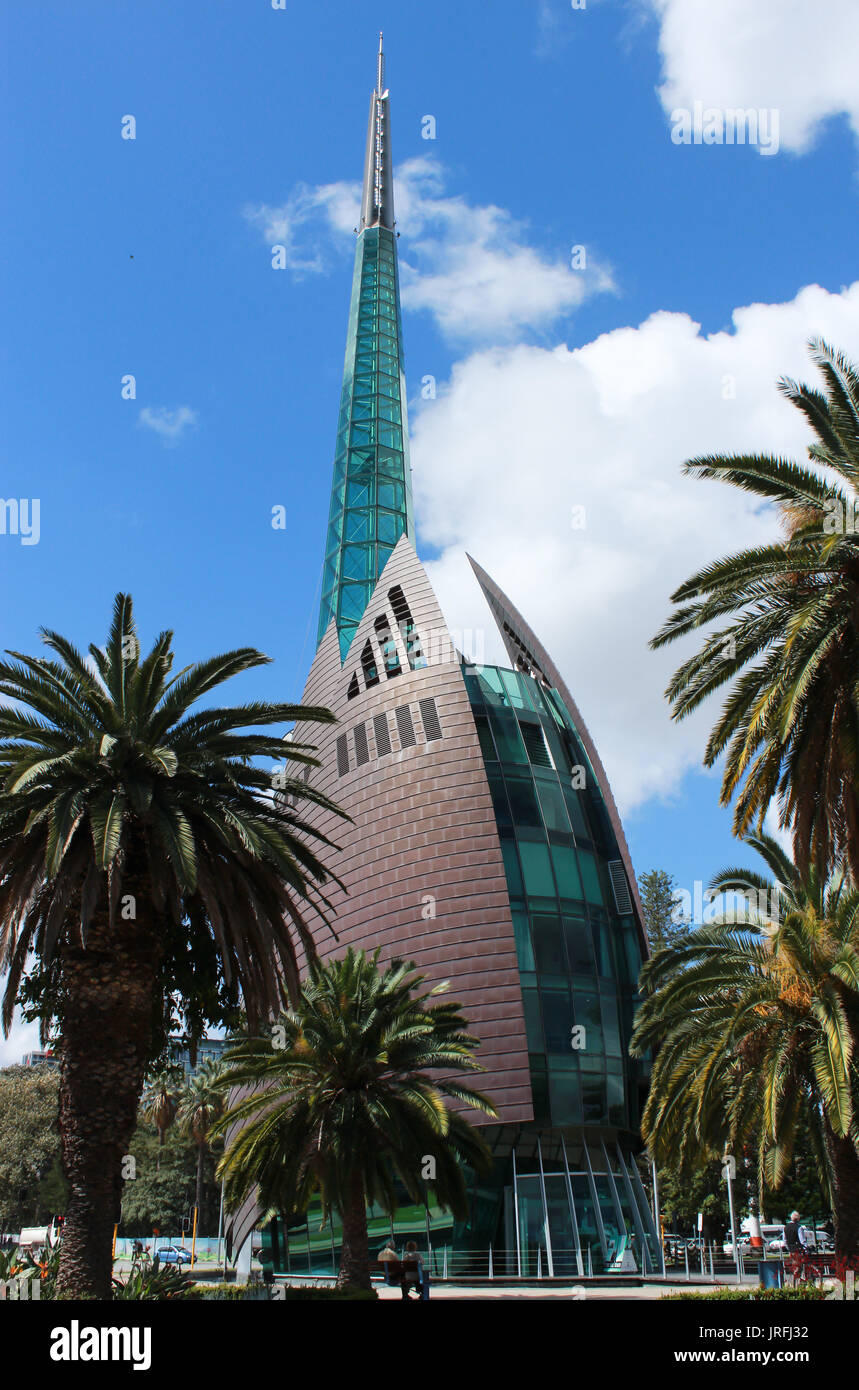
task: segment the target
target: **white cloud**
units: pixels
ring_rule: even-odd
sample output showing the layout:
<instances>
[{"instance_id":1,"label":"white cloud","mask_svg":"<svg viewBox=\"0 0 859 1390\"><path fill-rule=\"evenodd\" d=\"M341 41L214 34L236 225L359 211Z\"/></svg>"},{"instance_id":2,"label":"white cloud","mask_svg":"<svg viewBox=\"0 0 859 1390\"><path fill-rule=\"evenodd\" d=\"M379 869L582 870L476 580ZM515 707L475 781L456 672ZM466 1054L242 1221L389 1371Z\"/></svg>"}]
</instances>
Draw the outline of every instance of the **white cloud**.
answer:
<instances>
[{"instance_id":1,"label":"white cloud","mask_svg":"<svg viewBox=\"0 0 859 1390\"><path fill-rule=\"evenodd\" d=\"M798 153L810 148L827 118L846 115L859 139L859 82L856 77L859 48L859 4L852 0L717 0L643 0L659 19L663 80L659 93L666 112L702 101L704 106L776 109L779 113L780 144Z\"/></svg>"},{"instance_id":2,"label":"white cloud","mask_svg":"<svg viewBox=\"0 0 859 1390\"><path fill-rule=\"evenodd\" d=\"M668 616L670 592L691 573L716 557L775 535L774 516L734 488L680 477L684 459L702 453L756 450L803 456L807 435L801 415L775 390L778 376L816 377L804 343L816 333L859 357L859 282L838 295L810 285L790 303L742 307L733 314L733 331L704 336L688 315L660 311L640 325L610 332L576 350L520 345L475 353L457 364L435 401L418 403L412 449L420 539L442 552L428 567L448 621L456 628L490 628L489 616L462 552L471 552L522 611L561 668L596 741L623 811L656 797L672 796L687 768L699 765L714 706L679 725L671 723L662 692L683 654L679 646L651 654L646 643ZM572 507L586 507L586 529L572 529Z\"/></svg>"},{"instance_id":3,"label":"white cloud","mask_svg":"<svg viewBox=\"0 0 859 1390\"><path fill-rule=\"evenodd\" d=\"M0 1067L6 1067L20 1063L27 1052L41 1050L38 1022L26 1023L21 1020L20 1015L16 1010L8 1038L0 1035Z\"/></svg>"},{"instance_id":4,"label":"white cloud","mask_svg":"<svg viewBox=\"0 0 859 1390\"><path fill-rule=\"evenodd\" d=\"M292 191L283 205L248 205L244 210L245 219L258 229L269 246L279 245L285 248L285 264L296 277L326 271L330 262L332 250L342 250L347 235L353 233L360 217L360 185L356 182L339 182L326 185L311 186L301 183ZM327 234L320 243L319 229Z\"/></svg>"},{"instance_id":5,"label":"white cloud","mask_svg":"<svg viewBox=\"0 0 859 1390\"><path fill-rule=\"evenodd\" d=\"M155 432L166 446L175 445L187 429L196 425L197 417L196 411L185 405L172 410L166 407L143 407L140 412L138 423Z\"/></svg>"},{"instance_id":6,"label":"white cloud","mask_svg":"<svg viewBox=\"0 0 859 1390\"><path fill-rule=\"evenodd\" d=\"M526 244L527 227L497 205L471 205L462 197L446 195L444 170L435 159L423 155L398 166L394 193L398 219L409 231L400 253L403 303L407 308L431 312L442 334L453 342L508 341L528 330L543 332L574 309L590 294L614 290L610 270L586 247L582 268L573 268L572 246L548 254ZM360 216L360 185L338 183L312 188L301 184L281 206L245 208L245 217L258 228L267 244L285 247L287 267L297 276L327 271L334 253L343 249Z\"/></svg>"}]
</instances>

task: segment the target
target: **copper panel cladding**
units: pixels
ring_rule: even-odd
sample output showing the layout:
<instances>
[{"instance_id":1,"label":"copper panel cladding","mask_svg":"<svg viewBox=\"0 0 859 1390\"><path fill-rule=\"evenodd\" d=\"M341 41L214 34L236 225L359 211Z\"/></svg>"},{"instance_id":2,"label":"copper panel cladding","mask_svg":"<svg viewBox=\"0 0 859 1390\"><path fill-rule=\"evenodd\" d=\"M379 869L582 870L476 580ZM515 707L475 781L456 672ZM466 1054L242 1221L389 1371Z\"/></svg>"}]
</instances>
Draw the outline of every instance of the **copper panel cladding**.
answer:
<instances>
[{"instance_id":1,"label":"copper panel cladding","mask_svg":"<svg viewBox=\"0 0 859 1390\"><path fill-rule=\"evenodd\" d=\"M533 1118L521 991L504 868L482 756L458 660L431 586L408 538L403 535L389 559L342 666L334 624L326 632L308 676L302 702L331 708L341 723L328 728L297 726L295 738L315 742L322 765L311 779L353 818L352 826L313 806L305 818L337 842L339 849L325 860L349 888L332 892L339 944L319 919L309 918L323 959L348 947L381 948L383 960L406 955L434 982L447 979L480 1043L478 1058L487 1071L474 1082L491 1097L505 1123ZM401 673L387 679L380 659L380 682L365 690L360 658L365 642L374 638L374 620L386 611L399 652ZM396 584L403 590L430 664L413 671L387 595ZM350 770L338 774L337 742L346 734ZM359 748L369 739L369 761L358 765L354 733L360 725ZM350 701L346 692L356 671L361 692ZM428 701L433 699L442 735L436 728Z\"/></svg>"}]
</instances>

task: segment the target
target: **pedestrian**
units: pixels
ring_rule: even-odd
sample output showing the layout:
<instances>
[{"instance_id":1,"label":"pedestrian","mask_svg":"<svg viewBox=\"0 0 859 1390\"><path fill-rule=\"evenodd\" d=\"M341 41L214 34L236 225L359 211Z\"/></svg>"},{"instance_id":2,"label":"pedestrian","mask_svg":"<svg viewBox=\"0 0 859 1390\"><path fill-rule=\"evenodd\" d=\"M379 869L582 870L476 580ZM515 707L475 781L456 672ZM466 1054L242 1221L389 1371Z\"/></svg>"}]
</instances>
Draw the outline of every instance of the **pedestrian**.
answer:
<instances>
[{"instance_id":1,"label":"pedestrian","mask_svg":"<svg viewBox=\"0 0 859 1390\"><path fill-rule=\"evenodd\" d=\"M409 1288L414 1287L419 1297L421 1296L424 1277L423 1260L414 1241L409 1241L406 1245L403 1261L403 1270L401 1287L403 1299L409 1299Z\"/></svg>"},{"instance_id":2,"label":"pedestrian","mask_svg":"<svg viewBox=\"0 0 859 1390\"><path fill-rule=\"evenodd\" d=\"M796 1254L801 1253L802 1246L799 1238L800 1222L800 1216L799 1212L795 1211L790 1214L789 1221L785 1224L784 1231L784 1236L787 1248L788 1254Z\"/></svg>"}]
</instances>

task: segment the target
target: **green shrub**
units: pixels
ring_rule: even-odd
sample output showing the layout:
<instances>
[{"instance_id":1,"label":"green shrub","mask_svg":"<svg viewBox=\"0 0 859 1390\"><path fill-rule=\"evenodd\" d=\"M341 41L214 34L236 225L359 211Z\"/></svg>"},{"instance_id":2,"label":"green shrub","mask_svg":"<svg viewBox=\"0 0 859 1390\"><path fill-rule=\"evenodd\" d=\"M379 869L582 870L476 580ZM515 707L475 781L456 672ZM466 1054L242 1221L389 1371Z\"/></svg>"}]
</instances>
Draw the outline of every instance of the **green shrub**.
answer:
<instances>
[{"instance_id":1,"label":"green shrub","mask_svg":"<svg viewBox=\"0 0 859 1390\"><path fill-rule=\"evenodd\" d=\"M777 1301L781 1300L798 1301L808 1300L815 1301L825 1300L829 1291L815 1284L808 1283L790 1287L776 1288L764 1288L760 1286L738 1287L722 1287L706 1292L691 1291L663 1295L661 1301L671 1300L702 1301Z\"/></svg>"},{"instance_id":2,"label":"green shrub","mask_svg":"<svg viewBox=\"0 0 859 1390\"><path fill-rule=\"evenodd\" d=\"M279 1285L277 1301L316 1300L341 1301L358 1301L375 1300L379 1297L375 1290L367 1290L355 1288L341 1290L331 1286L299 1285ZM228 1300L243 1301L259 1296L260 1288L265 1286L218 1283L216 1284L197 1284L194 1296L202 1301L215 1300Z\"/></svg>"},{"instance_id":3,"label":"green shrub","mask_svg":"<svg viewBox=\"0 0 859 1390\"><path fill-rule=\"evenodd\" d=\"M113 1278L113 1300L137 1300L141 1301L186 1300L196 1298L194 1282L176 1268L162 1266L155 1270L150 1267L133 1269L125 1281Z\"/></svg>"}]
</instances>

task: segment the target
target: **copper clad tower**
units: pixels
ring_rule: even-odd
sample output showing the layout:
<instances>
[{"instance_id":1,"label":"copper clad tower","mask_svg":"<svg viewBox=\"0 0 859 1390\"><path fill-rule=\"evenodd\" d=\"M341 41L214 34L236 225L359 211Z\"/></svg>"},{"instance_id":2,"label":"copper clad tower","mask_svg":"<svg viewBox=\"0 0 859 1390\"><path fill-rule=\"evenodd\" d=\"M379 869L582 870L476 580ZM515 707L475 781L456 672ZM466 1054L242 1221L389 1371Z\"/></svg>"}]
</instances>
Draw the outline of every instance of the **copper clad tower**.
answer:
<instances>
[{"instance_id":1,"label":"copper clad tower","mask_svg":"<svg viewBox=\"0 0 859 1390\"><path fill-rule=\"evenodd\" d=\"M509 668L472 665L457 651L415 548L394 214L389 101L381 44L371 100L316 652L302 699L334 711L338 725L295 732L318 743L321 765L312 780L353 817L348 826L313 807L304 814L341 845L331 864L349 891L333 893L339 944L321 926L317 936L322 956L355 946L410 959L433 980L448 980L477 1037L486 1074L477 1082L499 1109L499 1121L482 1127L496 1157L492 1177L474 1186L469 1222L429 1237L477 1269L492 1245L496 1271L581 1275L591 1269L655 1262L659 1243L633 1157L646 1075L628 1055L638 969L645 946L639 898L625 837L601 761L565 682L525 620L481 566L471 563L510 658ZM286 1219L266 1236L267 1254L276 1268L313 1268L309 1224L304 1265ZM241 1244L259 1214L251 1203L233 1219L233 1245ZM318 1260L331 1259L326 1234Z\"/></svg>"}]
</instances>

